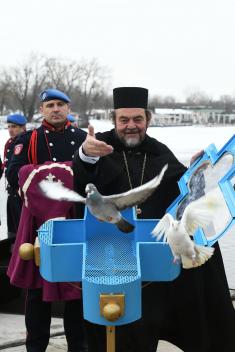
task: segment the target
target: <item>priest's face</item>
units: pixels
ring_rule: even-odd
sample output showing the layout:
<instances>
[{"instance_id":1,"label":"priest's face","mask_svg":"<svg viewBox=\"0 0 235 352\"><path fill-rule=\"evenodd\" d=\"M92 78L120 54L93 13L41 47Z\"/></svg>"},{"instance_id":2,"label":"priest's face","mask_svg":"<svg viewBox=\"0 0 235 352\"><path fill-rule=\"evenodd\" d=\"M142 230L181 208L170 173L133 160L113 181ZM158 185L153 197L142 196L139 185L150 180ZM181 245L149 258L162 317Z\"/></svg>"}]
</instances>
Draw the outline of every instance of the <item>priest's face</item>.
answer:
<instances>
[{"instance_id":1,"label":"priest's face","mask_svg":"<svg viewBox=\"0 0 235 352\"><path fill-rule=\"evenodd\" d=\"M134 147L138 146L142 142L145 137L147 128L149 123L144 109L140 108L121 108L115 110L115 127L116 133L119 138L123 144L129 147Z\"/></svg>"}]
</instances>

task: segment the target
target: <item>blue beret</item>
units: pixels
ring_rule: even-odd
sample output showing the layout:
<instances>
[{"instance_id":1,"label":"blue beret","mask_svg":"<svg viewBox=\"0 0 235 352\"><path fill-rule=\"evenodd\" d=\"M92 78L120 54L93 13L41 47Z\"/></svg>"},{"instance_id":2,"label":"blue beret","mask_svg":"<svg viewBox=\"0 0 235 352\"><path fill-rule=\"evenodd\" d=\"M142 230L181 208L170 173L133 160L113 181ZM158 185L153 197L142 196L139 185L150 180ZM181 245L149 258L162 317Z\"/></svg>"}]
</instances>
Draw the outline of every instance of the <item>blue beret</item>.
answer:
<instances>
[{"instance_id":1,"label":"blue beret","mask_svg":"<svg viewBox=\"0 0 235 352\"><path fill-rule=\"evenodd\" d=\"M69 115L68 113L67 118L70 122L75 122L76 121L74 116L70 114Z\"/></svg>"},{"instance_id":2,"label":"blue beret","mask_svg":"<svg viewBox=\"0 0 235 352\"><path fill-rule=\"evenodd\" d=\"M26 124L27 122L27 120L25 116L20 114L12 114L7 116L7 123L11 123L22 126Z\"/></svg>"},{"instance_id":3,"label":"blue beret","mask_svg":"<svg viewBox=\"0 0 235 352\"><path fill-rule=\"evenodd\" d=\"M70 103L71 101L71 99L64 93L56 89L46 89L41 92L39 97L41 102L44 102L56 99L61 100L67 103Z\"/></svg>"}]
</instances>

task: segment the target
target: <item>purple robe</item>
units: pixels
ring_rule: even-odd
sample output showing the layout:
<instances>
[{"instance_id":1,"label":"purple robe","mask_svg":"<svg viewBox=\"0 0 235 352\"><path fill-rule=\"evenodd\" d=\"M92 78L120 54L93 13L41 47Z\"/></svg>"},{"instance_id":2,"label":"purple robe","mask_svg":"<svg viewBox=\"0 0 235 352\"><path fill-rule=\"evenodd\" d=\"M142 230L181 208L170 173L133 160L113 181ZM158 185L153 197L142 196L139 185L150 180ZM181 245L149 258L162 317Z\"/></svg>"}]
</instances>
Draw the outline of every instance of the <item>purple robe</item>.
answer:
<instances>
[{"instance_id":1,"label":"purple robe","mask_svg":"<svg viewBox=\"0 0 235 352\"><path fill-rule=\"evenodd\" d=\"M71 166L71 162L55 163L47 162L42 165L26 165L21 168L19 174L19 180L20 192L23 199L23 204L20 222L12 255L9 265L7 273L10 278L11 284L22 288L31 288L29 289L39 288L43 288L43 301L71 300L81 298L79 283L51 283L43 279L40 275L39 268L35 265L34 260L25 261L21 259L18 253L20 245L26 242L34 244L35 239L37 235L37 229L46 221L52 218L63 217L67 218L72 216L72 202L50 200L43 196L37 184L45 178L50 178L54 180L61 180L65 186L71 189L73 188L73 174Z\"/></svg>"}]
</instances>

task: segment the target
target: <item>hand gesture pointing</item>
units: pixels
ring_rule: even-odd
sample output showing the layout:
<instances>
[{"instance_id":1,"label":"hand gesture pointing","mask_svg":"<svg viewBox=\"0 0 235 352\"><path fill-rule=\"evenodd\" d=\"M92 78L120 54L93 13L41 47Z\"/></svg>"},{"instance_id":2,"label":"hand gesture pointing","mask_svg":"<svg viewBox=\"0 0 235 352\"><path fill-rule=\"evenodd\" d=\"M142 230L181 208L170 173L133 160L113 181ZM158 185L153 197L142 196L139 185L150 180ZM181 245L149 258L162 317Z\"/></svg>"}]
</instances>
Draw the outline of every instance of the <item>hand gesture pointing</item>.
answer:
<instances>
[{"instance_id":1,"label":"hand gesture pointing","mask_svg":"<svg viewBox=\"0 0 235 352\"><path fill-rule=\"evenodd\" d=\"M105 156L112 153L113 151L113 147L102 141L97 140L95 135L94 128L92 125L89 125L88 128L88 133L86 139L83 144L82 147L84 154L91 157L96 157L101 156L99 157Z\"/></svg>"}]
</instances>

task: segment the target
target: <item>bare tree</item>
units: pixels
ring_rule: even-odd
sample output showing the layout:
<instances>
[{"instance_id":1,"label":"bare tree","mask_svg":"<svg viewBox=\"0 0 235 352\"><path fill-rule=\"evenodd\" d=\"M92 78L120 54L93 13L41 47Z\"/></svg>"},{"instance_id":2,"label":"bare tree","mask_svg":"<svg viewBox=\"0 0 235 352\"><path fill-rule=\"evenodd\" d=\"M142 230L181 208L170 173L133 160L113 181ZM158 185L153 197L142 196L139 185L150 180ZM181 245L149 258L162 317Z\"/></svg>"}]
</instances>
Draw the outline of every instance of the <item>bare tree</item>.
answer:
<instances>
[{"instance_id":1,"label":"bare tree","mask_svg":"<svg viewBox=\"0 0 235 352\"><path fill-rule=\"evenodd\" d=\"M1 78L0 85L0 115L3 115L8 113L8 109L7 109L9 105L9 85L5 79L4 78L4 74L3 70L0 74Z\"/></svg>"},{"instance_id":2,"label":"bare tree","mask_svg":"<svg viewBox=\"0 0 235 352\"><path fill-rule=\"evenodd\" d=\"M149 109L153 110L158 107L163 105L164 98L162 96L158 95L156 95L152 96L149 100Z\"/></svg>"},{"instance_id":3,"label":"bare tree","mask_svg":"<svg viewBox=\"0 0 235 352\"><path fill-rule=\"evenodd\" d=\"M188 88L188 90L186 92L186 102L188 105L197 106L209 106L212 100L210 96L206 93L198 88Z\"/></svg>"},{"instance_id":4,"label":"bare tree","mask_svg":"<svg viewBox=\"0 0 235 352\"><path fill-rule=\"evenodd\" d=\"M222 95L220 98L221 106L222 104L222 109L224 109L224 112L227 113L231 113L233 112L234 104L235 106L235 101L233 97L229 95Z\"/></svg>"},{"instance_id":5,"label":"bare tree","mask_svg":"<svg viewBox=\"0 0 235 352\"><path fill-rule=\"evenodd\" d=\"M109 78L108 68L101 66L96 59L78 62L54 58L50 58L40 55L31 54L28 60L23 63L10 68L6 67L2 69L0 85L0 109L2 113L5 108L11 111L20 111L31 121L33 116L38 110L38 99L39 93L44 89L49 88L55 88L63 91L72 98L72 109L82 114L89 114L94 106L98 106L106 101L107 102L106 86Z\"/></svg>"},{"instance_id":6,"label":"bare tree","mask_svg":"<svg viewBox=\"0 0 235 352\"><path fill-rule=\"evenodd\" d=\"M77 111L83 115L88 114L89 115L93 107L98 104L102 104L106 96L105 89L110 76L107 68L100 65L96 59L93 59L89 61L83 60L78 62L55 58L48 58L45 64L47 69L47 78L46 83L47 87L57 88L63 91L72 98L71 106L73 111Z\"/></svg>"},{"instance_id":7,"label":"bare tree","mask_svg":"<svg viewBox=\"0 0 235 352\"><path fill-rule=\"evenodd\" d=\"M5 74L5 81L9 88L9 97L10 101L9 103L11 110L18 110L22 112L28 119L28 121L31 121L33 116L37 110L37 105L38 95L42 88L47 77L47 72L45 68L45 58L41 56L34 55L32 54L26 62L21 65L13 67L9 69L5 69L4 76Z\"/></svg>"},{"instance_id":8,"label":"bare tree","mask_svg":"<svg viewBox=\"0 0 235 352\"><path fill-rule=\"evenodd\" d=\"M91 61L87 62L83 61L80 65L80 72L78 82L78 94L74 101L76 100L78 104L79 111L83 114L89 114L99 99L103 98L105 90L105 85L108 81L109 77L108 69L100 65L96 59L92 59Z\"/></svg>"},{"instance_id":9,"label":"bare tree","mask_svg":"<svg viewBox=\"0 0 235 352\"><path fill-rule=\"evenodd\" d=\"M64 92L70 96L76 88L81 73L81 69L80 64L73 61L64 60L56 58L48 58L45 64L47 71L48 75L46 83L48 87L56 88Z\"/></svg>"}]
</instances>

